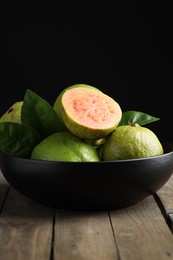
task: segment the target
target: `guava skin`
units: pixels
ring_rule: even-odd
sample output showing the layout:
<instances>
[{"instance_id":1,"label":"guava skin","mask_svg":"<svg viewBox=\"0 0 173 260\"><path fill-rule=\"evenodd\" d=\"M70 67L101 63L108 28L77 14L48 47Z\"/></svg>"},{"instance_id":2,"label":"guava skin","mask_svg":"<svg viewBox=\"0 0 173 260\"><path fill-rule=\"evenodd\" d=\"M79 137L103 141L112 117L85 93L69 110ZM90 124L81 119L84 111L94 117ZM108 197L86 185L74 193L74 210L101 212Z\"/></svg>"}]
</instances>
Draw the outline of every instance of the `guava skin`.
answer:
<instances>
[{"instance_id":1,"label":"guava skin","mask_svg":"<svg viewBox=\"0 0 173 260\"><path fill-rule=\"evenodd\" d=\"M15 102L2 116L1 115L0 122L7 122L5 121L12 122L21 123L21 111L23 103L23 101L19 101Z\"/></svg>"},{"instance_id":2,"label":"guava skin","mask_svg":"<svg viewBox=\"0 0 173 260\"><path fill-rule=\"evenodd\" d=\"M101 156L104 161L122 160L131 159L144 158L161 155L164 153L163 147L160 141L154 132L153 132L149 129L148 128L137 125L123 125L118 127L108 136L108 137L103 145L102 150Z\"/></svg>"},{"instance_id":3,"label":"guava skin","mask_svg":"<svg viewBox=\"0 0 173 260\"><path fill-rule=\"evenodd\" d=\"M100 158L98 154L96 149L91 145L69 132L63 131L62 132L58 132L51 135L41 141L33 150L31 155L31 159L40 160L62 161L73 162L99 162Z\"/></svg>"},{"instance_id":4,"label":"guava skin","mask_svg":"<svg viewBox=\"0 0 173 260\"><path fill-rule=\"evenodd\" d=\"M79 122L75 117L71 116L70 115L66 109L66 108L63 103L63 98L66 91L78 88L82 89L85 91L89 88L95 91L98 91L98 97L100 94L100 96L104 95L112 100L114 100L103 93L103 92L96 88L89 85L83 84L76 84L63 90L57 98L54 104L54 108L58 115L63 126L64 126L64 130L66 130L71 132L77 136L83 139L93 140L100 139L104 138L114 130L118 125L121 119L122 113L121 109L118 103L114 101L115 102L117 107L116 108L118 112L120 114L119 118L110 125L105 127L91 127L86 125L82 122Z\"/></svg>"}]
</instances>

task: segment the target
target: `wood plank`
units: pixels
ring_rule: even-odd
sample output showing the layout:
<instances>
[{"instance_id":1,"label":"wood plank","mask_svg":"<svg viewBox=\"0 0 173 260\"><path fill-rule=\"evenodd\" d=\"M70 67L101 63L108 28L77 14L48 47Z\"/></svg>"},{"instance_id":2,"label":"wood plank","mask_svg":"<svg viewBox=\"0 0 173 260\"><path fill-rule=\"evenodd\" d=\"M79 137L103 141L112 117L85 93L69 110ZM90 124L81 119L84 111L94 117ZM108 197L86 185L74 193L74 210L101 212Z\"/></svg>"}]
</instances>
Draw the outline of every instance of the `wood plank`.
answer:
<instances>
[{"instance_id":1,"label":"wood plank","mask_svg":"<svg viewBox=\"0 0 173 260\"><path fill-rule=\"evenodd\" d=\"M69 211L57 210L56 218L54 248L54 260L80 260L78 259L87 260L110 260L110 259L114 260L119 259L116 247L110 222L109 216L107 212L77 212Z\"/></svg>"},{"instance_id":2,"label":"wood plank","mask_svg":"<svg viewBox=\"0 0 173 260\"><path fill-rule=\"evenodd\" d=\"M9 187L9 185L3 176L1 170L0 171L0 210L2 206L6 197Z\"/></svg>"},{"instance_id":3,"label":"wood plank","mask_svg":"<svg viewBox=\"0 0 173 260\"><path fill-rule=\"evenodd\" d=\"M152 196L151 196L131 207L124 209L110 212L113 228L120 257L121 260L139 260L144 260L148 259L157 260L173 259L173 236L170 230L163 217L161 212Z\"/></svg>"},{"instance_id":4,"label":"wood plank","mask_svg":"<svg viewBox=\"0 0 173 260\"><path fill-rule=\"evenodd\" d=\"M173 214L173 174L170 179L168 181L157 193L157 194L159 197L161 201L164 206L165 210L167 214Z\"/></svg>"},{"instance_id":5,"label":"wood plank","mask_svg":"<svg viewBox=\"0 0 173 260\"><path fill-rule=\"evenodd\" d=\"M170 228L173 234L173 214L171 214L173 213L169 214L168 219L168 221L167 221Z\"/></svg>"},{"instance_id":6,"label":"wood plank","mask_svg":"<svg viewBox=\"0 0 173 260\"><path fill-rule=\"evenodd\" d=\"M36 260L40 259L42 260L46 260L50 259L51 251L52 229L53 210L41 205L36 203L25 197L20 194L11 187L6 201L0 216L0 259L5 260L10 260L14 259L21 260Z\"/></svg>"},{"instance_id":7,"label":"wood plank","mask_svg":"<svg viewBox=\"0 0 173 260\"><path fill-rule=\"evenodd\" d=\"M157 192L157 197L158 195L159 200L158 200L156 196L156 198L158 201L158 204L160 204L163 212L164 212L166 216L165 218L167 218L167 222L173 234L173 174L171 177L165 185Z\"/></svg>"}]
</instances>

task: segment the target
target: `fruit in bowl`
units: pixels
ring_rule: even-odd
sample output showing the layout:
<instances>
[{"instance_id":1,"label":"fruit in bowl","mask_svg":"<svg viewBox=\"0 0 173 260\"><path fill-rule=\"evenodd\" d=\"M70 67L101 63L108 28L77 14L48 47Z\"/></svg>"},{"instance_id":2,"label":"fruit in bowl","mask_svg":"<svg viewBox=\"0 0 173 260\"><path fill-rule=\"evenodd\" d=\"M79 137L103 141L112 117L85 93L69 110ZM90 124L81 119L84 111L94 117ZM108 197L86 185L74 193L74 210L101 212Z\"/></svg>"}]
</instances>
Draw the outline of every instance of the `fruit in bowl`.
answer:
<instances>
[{"instance_id":1,"label":"fruit in bowl","mask_svg":"<svg viewBox=\"0 0 173 260\"><path fill-rule=\"evenodd\" d=\"M134 124L130 125L125 125L117 127L117 128L107 139L103 146L102 151L102 157L104 161L113 160L135 159L136 158L145 158L158 155L162 155L164 152L163 147L160 141L153 131L145 127L140 126L137 124Z\"/></svg>"},{"instance_id":2,"label":"fruit in bowl","mask_svg":"<svg viewBox=\"0 0 173 260\"><path fill-rule=\"evenodd\" d=\"M116 209L129 206L153 194L165 184L172 174L173 168L173 150L172 145L161 142L155 134L143 125L159 120L159 118L137 111L128 111L122 112L121 107L117 102L96 88L85 84L77 84L67 88L58 95L53 106L37 94L28 89L25 94L19 115L21 122L15 122L8 118L0 122L1 171L8 182L21 193L39 202L49 206L68 209L85 210L101 210Z\"/></svg>"},{"instance_id":3,"label":"fruit in bowl","mask_svg":"<svg viewBox=\"0 0 173 260\"><path fill-rule=\"evenodd\" d=\"M40 160L64 161L73 162L99 162L100 160L99 156L95 148L91 145L83 141L83 140L71 133L66 131L61 131L63 132L58 132L51 135L44 139L38 144L35 146L33 150L31 155L31 159Z\"/></svg>"},{"instance_id":4,"label":"fruit in bowl","mask_svg":"<svg viewBox=\"0 0 173 260\"><path fill-rule=\"evenodd\" d=\"M0 122L6 122L4 121L14 122L21 123L21 111L23 103L23 101L16 101L1 117L0 120Z\"/></svg>"},{"instance_id":5,"label":"fruit in bowl","mask_svg":"<svg viewBox=\"0 0 173 260\"><path fill-rule=\"evenodd\" d=\"M17 112L16 114L12 112L14 116L9 117L7 112L2 117L0 123L0 151L23 158L27 158L38 159L68 161L68 158L77 158L78 151L83 146L84 160L86 149L88 154L92 152L92 156L88 157L87 160L98 160L98 155L100 160L112 160L133 158L146 157L158 155L164 153L162 145L156 135L146 128L141 126L158 120L160 119L138 111L129 111L123 112L119 103L109 96L104 93L98 88L85 84L76 84L66 88L58 94L52 107L45 99L44 99L29 89L27 89L22 102L16 102ZM54 152L52 152L53 146L50 140L52 135L61 136L64 142L57 142L57 145L54 145ZM46 145L46 151L42 148L48 141L51 145ZM73 156L66 156L73 150ZM69 151L64 153L64 159L61 151ZM14 120L14 118L20 118L20 121ZM34 153L39 150L39 156ZM59 156L50 156L55 154Z\"/></svg>"},{"instance_id":6,"label":"fruit in bowl","mask_svg":"<svg viewBox=\"0 0 173 260\"><path fill-rule=\"evenodd\" d=\"M116 128L120 121L122 116L122 111L120 106L115 100L98 89L89 85L83 84L74 84L76 85L67 88L60 93L54 103L54 108L58 115L65 129L69 130L69 131L83 139L98 139L102 138L106 136L110 133Z\"/></svg>"}]
</instances>

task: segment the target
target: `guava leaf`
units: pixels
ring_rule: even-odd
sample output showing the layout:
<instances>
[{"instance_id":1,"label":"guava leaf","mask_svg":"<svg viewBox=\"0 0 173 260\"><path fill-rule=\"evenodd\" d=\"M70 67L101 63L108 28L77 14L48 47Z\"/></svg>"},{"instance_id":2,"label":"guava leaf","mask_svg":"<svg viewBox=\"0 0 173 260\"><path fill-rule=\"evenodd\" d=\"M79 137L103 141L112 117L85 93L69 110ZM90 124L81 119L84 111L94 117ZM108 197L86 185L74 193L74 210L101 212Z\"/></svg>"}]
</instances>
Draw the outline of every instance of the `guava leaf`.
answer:
<instances>
[{"instance_id":1,"label":"guava leaf","mask_svg":"<svg viewBox=\"0 0 173 260\"><path fill-rule=\"evenodd\" d=\"M41 140L40 136L34 129L29 126L14 122L0 122L0 151L3 152L19 157L24 158L29 158L31 153L33 149L36 145Z\"/></svg>"},{"instance_id":2,"label":"guava leaf","mask_svg":"<svg viewBox=\"0 0 173 260\"><path fill-rule=\"evenodd\" d=\"M120 120L119 126L121 125L125 125L134 124L136 123L140 125L146 125L146 124L160 120L160 118L152 116L148 114L142 112L136 111L125 111L127 112L123 112L122 115L121 122Z\"/></svg>"},{"instance_id":3,"label":"guava leaf","mask_svg":"<svg viewBox=\"0 0 173 260\"><path fill-rule=\"evenodd\" d=\"M36 130L42 137L43 138L57 132L61 131L62 129L58 116L56 112L50 104L44 99L29 89L27 89L25 94L24 96L24 100L21 113L21 119L22 123L30 126Z\"/></svg>"}]
</instances>

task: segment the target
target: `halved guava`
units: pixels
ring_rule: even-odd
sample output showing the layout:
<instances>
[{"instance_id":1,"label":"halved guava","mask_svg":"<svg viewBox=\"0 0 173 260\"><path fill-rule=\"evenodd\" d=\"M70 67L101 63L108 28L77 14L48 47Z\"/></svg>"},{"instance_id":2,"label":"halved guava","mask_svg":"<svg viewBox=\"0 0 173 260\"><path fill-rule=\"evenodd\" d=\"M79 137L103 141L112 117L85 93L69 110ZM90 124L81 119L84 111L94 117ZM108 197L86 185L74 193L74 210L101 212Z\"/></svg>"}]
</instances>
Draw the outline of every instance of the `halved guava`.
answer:
<instances>
[{"instance_id":1,"label":"halved guava","mask_svg":"<svg viewBox=\"0 0 173 260\"><path fill-rule=\"evenodd\" d=\"M98 89L89 85L81 84L77 84L65 89L58 97L54 104L54 108L58 115L61 121L65 128L77 136L84 139L98 139L106 137L109 134L117 127L121 119L122 115L122 111L120 106L115 100Z\"/></svg>"},{"instance_id":2,"label":"halved guava","mask_svg":"<svg viewBox=\"0 0 173 260\"><path fill-rule=\"evenodd\" d=\"M57 97L54 103L53 107L57 114L59 118L59 119L62 129L67 130L68 130L62 118L62 106L61 101L62 103L62 97L64 93L68 90L75 88L82 87L87 88L98 89L90 85L86 84L75 84L73 85L72 85L68 87L63 90L62 91ZM100 91L99 88L98 91Z\"/></svg>"}]
</instances>

